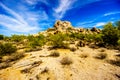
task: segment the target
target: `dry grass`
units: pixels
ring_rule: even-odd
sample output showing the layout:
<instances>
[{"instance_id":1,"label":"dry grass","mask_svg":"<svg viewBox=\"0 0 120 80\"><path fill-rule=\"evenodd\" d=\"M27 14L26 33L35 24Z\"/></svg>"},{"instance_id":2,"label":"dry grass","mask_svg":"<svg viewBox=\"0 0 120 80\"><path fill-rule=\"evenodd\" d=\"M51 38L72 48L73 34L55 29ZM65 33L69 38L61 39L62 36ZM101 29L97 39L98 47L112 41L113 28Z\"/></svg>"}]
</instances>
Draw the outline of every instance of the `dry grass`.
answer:
<instances>
[{"instance_id":1,"label":"dry grass","mask_svg":"<svg viewBox=\"0 0 120 80\"><path fill-rule=\"evenodd\" d=\"M24 57L25 56L24 53L14 53L13 55L9 56L7 60L5 61L8 62L15 61L20 59Z\"/></svg>"},{"instance_id":2,"label":"dry grass","mask_svg":"<svg viewBox=\"0 0 120 80\"><path fill-rule=\"evenodd\" d=\"M98 49L99 47L94 44L90 44L89 47L94 49Z\"/></svg>"},{"instance_id":3,"label":"dry grass","mask_svg":"<svg viewBox=\"0 0 120 80\"><path fill-rule=\"evenodd\" d=\"M104 59L108 56L107 55L106 53L99 53L95 56L94 57L94 58L99 59Z\"/></svg>"},{"instance_id":4,"label":"dry grass","mask_svg":"<svg viewBox=\"0 0 120 80\"><path fill-rule=\"evenodd\" d=\"M105 52L106 50L105 49L101 49L100 52Z\"/></svg>"},{"instance_id":5,"label":"dry grass","mask_svg":"<svg viewBox=\"0 0 120 80\"><path fill-rule=\"evenodd\" d=\"M10 67L12 65L9 63L0 63L0 69L4 69Z\"/></svg>"},{"instance_id":6,"label":"dry grass","mask_svg":"<svg viewBox=\"0 0 120 80\"><path fill-rule=\"evenodd\" d=\"M113 60L107 60L108 63L112 65L119 66L120 68L120 58L116 58Z\"/></svg>"},{"instance_id":7,"label":"dry grass","mask_svg":"<svg viewBox=\"0 0 120 80\"><path fill-rule=\"evenodd\" d=\"M39 48L29 48L25 49L25 52L29 52L38 51L42 50L42 49L38 47Z\"/></svg>"},{"instance_id":8,"label":"dry grass","mask_svg":"<svg viewBox=\"0 0 120 80\"><path fill-rule=\"evenodd\" d=\"M39 66L42 62L43 61L36 61L32 63L31 66L22 70L21 69L21 73L30 73L32 68Z\"/></svg>"},{"instance_id":9,"label":"dry grass","mask_svg":"<svg viewBox=\"0 0 120 80\"><path fill-rule=\"evenodd\" d=\"M41 74L47 73L49 70L46 66L41 72Z\"/></svg>"},{"instance_id":10,"label":"dry grass","mask_svg":"<svg viewBox=\"0 0 120 80\"><path fill-rule=\"evenodd\" d=\"M79 55L81 56L79 57L84 58L86 58L90 55L86 53L83 53Z\"/></svg>"},{"instance_id":11,"label":"dry grass","mask_svg":"<svg viewBox=\"0 0 120 80\"><path fill-rule=\"evenodd\" d=\"M76 47L72 47L71 46L70 51L74 51L73 52L77 50L77 48Z\"/></svg>"},{"instance_id":12,"label":"dry grass","mask_svg":"<svg viewBox=\"0 0 120 80\"><path fill-rule=\"evenodd\" d=\"M24 53L13 53L12 55L6 56L6 58L1 59L1 62L9 62L18 60L23 58L25 55Z\"/></svg>"},{"instance_id":13,"label":"dry grass","mask_svg":"<svg viewBox=\"0 0 120 80\"><path fill-rule=\"evenodd\" d=\"M60 55L61 54L57 51L52 51L54 52L50 52L52 53L48 56L55 57L59 57Z\"/></svg>"},{"instance_id":14,"label":"dry grass","mask_svg":"<svg viewBox=\"0 0 120 80\"><path fill-rule=\"evenodd\" d=\"M41 61L36 61L31 64L33 67L39 66L42 62L43 61Z\"/></svg>"},{"instance_id":15,"label":"dry grass","mask_svg":"<svg viewBox=\"0 0 120 80\"><path fill-rule=\"evenodd\" d=\"M21 70L21 73L30 73L30 69L28 68L24 68L26 69Z\"/></svg>"},{"instance_id":16,"label":"dry grass","mask_svg":"<svg viewBox=\"0 0 120 80\"><path fill-rule=\"evenodd\" d=\"M114 56L119 57L120 57L120 54L117 54Z\"/></svg>"},{"instance_id":17,"label":"dry grass","mask_svg":"<svg viewBox=\"0 0 120 80\"><path fill-rule=\"evenodd\" d=\"M65 58L64 56L60 62L62 65L69 65L73 63L72 59L66 56Z\"/></svg>"}]
</instances>

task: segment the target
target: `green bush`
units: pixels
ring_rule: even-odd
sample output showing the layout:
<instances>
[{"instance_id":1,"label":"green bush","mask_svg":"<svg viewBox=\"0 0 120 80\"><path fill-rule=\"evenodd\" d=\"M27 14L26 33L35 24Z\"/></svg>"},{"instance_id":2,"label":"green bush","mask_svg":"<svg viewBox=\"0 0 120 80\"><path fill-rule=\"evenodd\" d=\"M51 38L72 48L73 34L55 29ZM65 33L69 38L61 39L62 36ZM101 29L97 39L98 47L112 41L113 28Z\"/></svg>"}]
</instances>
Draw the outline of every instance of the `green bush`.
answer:
<instances>
[{"instance_id":1,"label":"green bush","mask_svg":"<svg viewBox=\"0 0 120 80\"><path fill-rule=\"evenodd\" d=\"M95 40L95 34L85 34L85 39L84 37L85 41L90 42L94 42Z\"/></svg>"},{"instance_id":2,"label":"green bush","mask_svg":"<svg viewBox=\"0 0 120 80\"><path fill-rule=\"evenodd\" d=\"M4 38L4 36L0 34L0 40L3 40Z\"/></svg>"},{"instance_id":3,"label":"green bush","mask_svg":"<svg viewBox=\"0 0 120 80\"><path fill-rule=\"evenodd\" d=\"M95 37L95 42L99 42L102 43L103 41L102 36L104 35L100 33L101 34L96 34Z\"/></svg>"},{"instance_id":4,"label":"green bush","mask_svg":"<svg viewBox=\"0 0 120 80\"><path fill-rule=\"evenodd\" d=\"M26 36L24 35L17 35L15 34L10 37L12 41L19 42L20 42L25 39L26 39Z\"/></svg>"},{"instance_id":5,"label":"green bush","mask_svg":"<svg viewBox=\"0 0 120 80\"><path fill-rule=\"evenodd\" d=\"M10 43L1 43L0 46L0 55L5 55L10 54L16 52L17 48Z\"/></svg>"},{"instance_id":6,"label":"green bush","mask_svg":"<svg viewBox=\"0 0 120 80\"><path fill-rule=\"evenodd\" d=\"M4 41L10 41L11 38L7 36L4 36Z\"/></svg>"},{"instance_id":7,"label":"green bush","mask_svg":"<svg viewBox=\"0 0 120 80\"><path fill-rule=\"evenodd\" d=\"M30 35L27 37L29 42L28 43L29 46L33 48L36 48L37 46L41 47L42 46L46 43L45 37L44 36L40 34L40 35L35 37L32 35Z\"/></svg>"},{"instance_id":8,"label":"green bush","mask_svg":"<svg viewBox=\"0 0 120 80\"><path fill-rule=\"evenodd\" d=\"M117 42L120 47L120 38Z\"/></svg>"},{"instance_id":9,"label":"green bush","mask_svg":"<svg viewBox=\"0 0 120 80\"><path fill-rule=\"evenodd\" d=\"M76 39L84 40L85 38L85 34L79 33L71 33L70 36L71 38Z\"/></svg>"},{"instance_id":10,"label":"green bush","mask_svg":"<svg viewBox=\"0 0 120 80\"><path fill-rule=\"evenodd\" d=\"M118 21L117 20L116 25L119 31L120 29L120 21Z\"/></svg>"},{"instance_id":11,"label":"green bush","mask_svg":"<svg viewBox=\"0 0 120 80\"><path fill-rule=\"evenodd\" d=\"M68 45L70 44L63 42L69 40L69 38L66 34L58 33L59 34L52 35L50 38L51 43L50 44L55 48L68 48Z\"/></svg>"},{"instance_id":12,"label":"green bush","mask_svg":"<svg viewBox=\"0 0 120 80\"><path fill-rule=\"evenodd\" d=\"M118 29L115 27L114 27L112 23L107 23L104 27L102 31L103 35L102 37L105 44L112 45L117 45L117 42L119 38L118 33Z\"/></svg>"}]
</instances>

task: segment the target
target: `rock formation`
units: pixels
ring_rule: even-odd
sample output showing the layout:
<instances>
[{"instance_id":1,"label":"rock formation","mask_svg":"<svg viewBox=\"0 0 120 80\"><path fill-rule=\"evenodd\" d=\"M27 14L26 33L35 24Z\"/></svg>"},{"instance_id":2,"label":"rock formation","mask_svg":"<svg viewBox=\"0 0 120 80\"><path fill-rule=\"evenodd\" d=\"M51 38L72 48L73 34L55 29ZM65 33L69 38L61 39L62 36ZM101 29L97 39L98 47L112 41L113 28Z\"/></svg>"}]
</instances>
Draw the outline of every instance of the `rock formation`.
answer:
<instances>
[{"instance_id":1,"label":"rock formation","mask_svg":"<svg viewBox=\"0 0 120 80\"><path fill-rule=\"evenodd\" d=\"M60 20L56 21L56 23L54 24L54 28L59 31L61 31L59 32L65 31L69 28L73 28L70 22L66 21L61 21Z\"/></svg>"},{"instance_id":2,"label":"rock formation","mask_svg":"<svg viewBox=\"0 0 120 80\"><path fill-rule=\"evenodd\" d=\"M77 33L90 34L96 33L96 34L101 32L101 30L96 28L97 27L90 28L92 29L78 28L74 28L70 22L69 21L65 21L57 20L54 25L53 28L48 28L46 31L42 32L41 33L46 36L48 36L52 34L56 34L60 32L65 33Z\"/></svg>"}]
</instances>

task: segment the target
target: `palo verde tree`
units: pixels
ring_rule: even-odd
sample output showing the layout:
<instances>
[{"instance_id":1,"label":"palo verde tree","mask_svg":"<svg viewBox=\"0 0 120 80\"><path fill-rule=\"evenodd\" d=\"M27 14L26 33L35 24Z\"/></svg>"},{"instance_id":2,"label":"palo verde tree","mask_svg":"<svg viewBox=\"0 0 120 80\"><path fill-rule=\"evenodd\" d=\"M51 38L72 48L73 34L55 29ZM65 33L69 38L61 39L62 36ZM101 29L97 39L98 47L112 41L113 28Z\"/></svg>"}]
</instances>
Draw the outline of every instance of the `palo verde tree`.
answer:
<instances>
[{"instance_id":1,"label":"palo verde tree","mask_svg":"<svg viewBox=\"0 0 120 80\"><path fill-rule=\"evenodd\" d=\"M118 29L114 26L113 25L110 21L108 24L107 22L106 26L105 24L103 30L102 31L103 37L102 37L105 44L110 45L117 45L117 42L119 38L118 31Z\"/></svg>"}]
</instances>

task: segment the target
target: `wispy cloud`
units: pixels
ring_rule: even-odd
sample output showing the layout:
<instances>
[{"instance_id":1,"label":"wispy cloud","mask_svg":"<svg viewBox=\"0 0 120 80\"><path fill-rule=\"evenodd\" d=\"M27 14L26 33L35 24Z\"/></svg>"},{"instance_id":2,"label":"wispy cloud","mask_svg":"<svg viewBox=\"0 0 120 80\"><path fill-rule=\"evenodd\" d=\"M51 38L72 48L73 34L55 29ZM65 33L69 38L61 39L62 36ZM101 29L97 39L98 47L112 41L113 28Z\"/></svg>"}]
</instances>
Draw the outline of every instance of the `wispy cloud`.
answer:
<instances>
[{"instance_id":1,"label":"wispy cloud","mask_svg":"<svg viewBox=\"0 0 120 80\"><path fill-rule=\"evenodd\" d=\"M75 0L63 0L65 1L61 0L60 0L59 5L58 7L54 9L55 11L55 15L57 19L61 19L63 17L67 10L71 9L73 4L77 1Z\"/></svg>"},{"instance_id":2,"label":"wispy cloud","mask_svg":"<svg viewBox=\"0 0 120 80\"><path fill-rule=\"evenodd\" d=\"M44 3L44 4L48 5L50 4L46 1L48 0L25 0L25 2L26 2L30 5L35 5L39 3L40 2Z\"/></svg>"},{"instance_id":3,"label":"wispy cloud","mask_svg":"<svg viewBox=\"0 0 120 80\"><path fill-rule=\"evenodd\" d=\"M120 12L110 12L105 14L102 16L107 16L116 14L120 14Z\"/></svg>"},{"instance_id":4,"label":"wispy cloud","mask_svg":"<svg viewBox=\"0 0 120 80\"><path fill-rule=\"evenodd\" d=\"M106 22L99 22L94 25L96 27L102 26L106 24Z\"/></svg>"},{"instance_id":5,"label":"wispy cloud","mask_svg":"<svg viewBox=\"0 0 120 80\"><path fill-rule=\"evenodd\" d=\"M77 26L82 25L90 24L94 22L94 20L90 21L81 22L77 23Z\"/></svg>"},{"instance_id":6,"label":"wispy cloud","mask_svg":"<svg viewBox=\"0 0 120 80\"><path fill-rule=\"evenodd\" d=\"M47 14L43 11L40 12L40 11L37 13L38 12L33 12L25 10L24 9L26 8L21 8L24 10L19 13L17 13L3 4L1 3L0 2L0 6L9 14L13 16L14 17L7 16L9 15L4 15L0 14L0 25L4 26L6 28L11 31L18 32L28 33L32 32L36 32L40 30L41 29L43 29L39 27L38 19L39 20L44 20L48 19L48 18ZM39 12L41 14L40 16L39 14Z\"/></svg>"}]
</instances>

